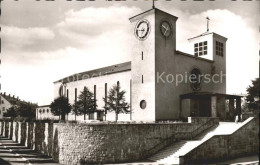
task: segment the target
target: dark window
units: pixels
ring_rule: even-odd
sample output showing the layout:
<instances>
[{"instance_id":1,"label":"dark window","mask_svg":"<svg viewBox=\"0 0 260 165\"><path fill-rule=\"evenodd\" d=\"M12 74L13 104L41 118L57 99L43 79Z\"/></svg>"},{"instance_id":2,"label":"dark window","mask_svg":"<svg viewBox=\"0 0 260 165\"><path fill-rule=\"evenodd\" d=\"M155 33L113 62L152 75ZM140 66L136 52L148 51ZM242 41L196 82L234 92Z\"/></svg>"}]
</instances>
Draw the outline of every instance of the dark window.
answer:
<instances>
[{"instance_id":1,"label":"dark window","mask_svg":"<svg viewBox=\"0 0 260 165\"><path fill-rule=\"evenodd\" d=\"M141 109L145 109L147 105L146 101L144 100L143 99L140 103L140 107Z\"/></svg>"},{"instance_id":2,"label":"dark window","mask_svg":"<svg viewBox=\"0 0 260 165\"><path fill-rule=\"evenodd\" d=\"M107 104L107 83L105 83L105 114L107 114L107 108L106 110Z\"/></svg>"},{"instance_id":3,"label":"dark window","mask_svg":"<svg viewBox=\"0 0 260 165\"><path fill-rule=\"evenodd\" d=\"M205 42L202 42L194 44L194 52L195 56L198 56L207 55L207 41L203 41Z\"/></svg>"},{"instance_id":4,"label":"dark window","mask_svg":"<svg viewBox=\"0 0 260 165\"><path fill-rule=\"evenodd\" d=\"M77 102L77 88L75 88L75 102Z\"/></svg>"},{"instance_id":5,"label":"dark window","mask_svg":"<svg viewBox=\"0 0 260 165\"><path fill-rule=\"evenodd\" d=\"M144 83L143 74L142 76L142 83Z\"/></svg>"},{"instance_id":6,"label":"dark window","mask_svg":"<svg viewBox=\"0 0 260 165\"><path fill-rule=\"evenodd\" d=\"M142 61L143 59L143 50L142 52Z\"/></svg>"},{"instance_id":7,"label":"dark window","mask_svg":"<svg viewBox=\"0 0 260 165\"><path fill-rule=\"evenodd\" d=\"M59 89L59 95L60 97L63 96L63 85L61 85Z\"/></svg>"},{"instance_id":8,"label":"dark window","mask_svg":"<svg viewBox=\"0 0 260 165\"><path fill-rule=\"evenodd\" d=\"M224 56L224 44L220 42L216 41L216 55L220 56Z\"/></svg>"}]
</instances>

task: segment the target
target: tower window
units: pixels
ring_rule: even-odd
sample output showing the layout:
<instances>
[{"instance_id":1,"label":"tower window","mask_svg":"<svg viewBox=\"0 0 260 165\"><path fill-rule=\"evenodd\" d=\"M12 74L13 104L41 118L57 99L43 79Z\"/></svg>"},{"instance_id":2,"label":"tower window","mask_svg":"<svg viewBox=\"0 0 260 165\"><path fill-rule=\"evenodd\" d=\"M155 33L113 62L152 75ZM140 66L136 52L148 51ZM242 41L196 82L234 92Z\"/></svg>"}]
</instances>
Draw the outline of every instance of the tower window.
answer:
<instances>
[{"instance_id":1,"label":"tower window","mask_svg":"<svg viewBox=\"0 0 260 165\"><path fill-rule=\"evenodd\" d=\"M220 42L216 41L216 55L220 56L224 56L224 44Z\"/></svg>"},{"instance_id":2,"label":"tower window","mask_svg":"<svg viewBox=\"0 0 260 165\"><path fill-rule=\"evenodd\" d=\"M196 57L199 56L207 55L207 48L208 44L207 46L207 41L203 41L205 42L201 42L194 44L194 52Z\"/></svg>"},{"instance_id":3,"label":"tower window","mask_svg":"<svg viewBox=\"0 0 260 165\"><path fill-rule=\"evenodd\" d=\"M142 52L142 61L143 59L143 50Z\"/></svg>"},{"instance_id":4,"label":"tower window","mask_svg":"<svg viewBox=\"0 0 260 165\"><path fill-rule=\"evenodd\" d=\"M142 76L142 83L144 83L143 74Z\"/></svg>"}]
</instances>

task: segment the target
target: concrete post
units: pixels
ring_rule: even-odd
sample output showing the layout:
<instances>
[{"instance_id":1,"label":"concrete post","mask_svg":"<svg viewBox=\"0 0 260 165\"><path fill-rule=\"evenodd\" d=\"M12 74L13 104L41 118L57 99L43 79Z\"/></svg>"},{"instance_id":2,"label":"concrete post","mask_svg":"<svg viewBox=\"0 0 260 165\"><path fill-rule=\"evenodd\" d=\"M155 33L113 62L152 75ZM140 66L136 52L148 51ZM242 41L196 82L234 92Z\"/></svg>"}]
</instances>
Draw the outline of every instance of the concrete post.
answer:
<instances>
[{"instance_id":1,"label":"concrete post","mask_svg":"<svg viewBox=\"0 0 260 165\"><path fill-rule=\"evenodd\" d=\"M211 117L217 117L217 96L211 96Z\"/></svg>"},{"instance_id":2,"label":"concrete post","mask_svg":"<svg viewBox=\"0 0 260 165\"><path fill-rule=\"evenodd\" d=\"M233 118L235 116L234 111L234 100L235 99L231 98L229 100L229 112Z\"/></svg>"},{"instance_id":3,"label":"concrete post","mask_svg":"<svg viewBox=\"0 0 260 165\"><path fill-rule=\"evenodd\" d=\"M241 98L240 97L236 99L236 113L238 116L238 121L241 121Z\"/></svg>"}]
</instances>

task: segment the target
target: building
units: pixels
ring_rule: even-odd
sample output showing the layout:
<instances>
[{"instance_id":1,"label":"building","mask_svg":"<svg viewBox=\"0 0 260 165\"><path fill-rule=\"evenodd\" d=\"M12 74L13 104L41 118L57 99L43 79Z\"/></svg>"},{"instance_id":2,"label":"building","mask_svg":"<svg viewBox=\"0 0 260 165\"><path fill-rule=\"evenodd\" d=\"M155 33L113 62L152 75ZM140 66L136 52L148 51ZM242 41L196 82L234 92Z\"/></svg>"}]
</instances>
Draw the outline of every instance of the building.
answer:
<instances>
[{"instance_id":1,"label":"building","mask_svg":"<svg viewBox=\"0 0 260 165\"><path fill-rule=\"evenodd\" d=\"M38 106L36 109L36 120L43 120L47 119L54 120L58 120L59 118L59 116L55 116L51 113L51 109L50 109L49 105L44 105L42 106Z\"/></svg>"},{"instance_id":2,"label":"building","mask_svg":"<svg viewBox=\"0 0 260 165\"><path fill-rule=\"evenodd\" d=\"M4 93L0 93L0 118L1 120L4 116L4 113L6 113L8 109L12 107L13 105L17 105L21 100L19 100L19 97L15 98L14 94L12 97L9 93L9 95L6 95L5 91Z\"/></svg>"},{"instance_id":3,"label":"building","mask_svg":"<svg viewBox=\"0 0 260 165\"><path fill-rule=\"evenodd\" d=\"M241 114L241 101L240 96L230 95L226 95L226 44L227 38L216 33L208 31L200 35L188 39L192 47L194 47L194 54L188 54L176 49L176 27L177 17L156 8L151 9L130 18L131 32L136 39L132 44L131 61L72 75L54 82L54 97L67 96L71 105L76 101L78 96L85 86L89 88L93 92L97 102L98 108L104 107L103 98L107 98L108 90L115 84L119 84L126 92L126 99L130 104L131 114L120 114L119 120L149 121L168 120L178 120L189 116L214 117L226 118L227 114L225 110L226 99L229 99L229 108L233 114ZM106 116L106 120L114 120L114 114L109 112ZM74 115L69 113L68 120L74 120ZM236 112L234 108L235 101L236 99ZM83 120L82 116L77 119Z\"/></svg>"}]
</instances>

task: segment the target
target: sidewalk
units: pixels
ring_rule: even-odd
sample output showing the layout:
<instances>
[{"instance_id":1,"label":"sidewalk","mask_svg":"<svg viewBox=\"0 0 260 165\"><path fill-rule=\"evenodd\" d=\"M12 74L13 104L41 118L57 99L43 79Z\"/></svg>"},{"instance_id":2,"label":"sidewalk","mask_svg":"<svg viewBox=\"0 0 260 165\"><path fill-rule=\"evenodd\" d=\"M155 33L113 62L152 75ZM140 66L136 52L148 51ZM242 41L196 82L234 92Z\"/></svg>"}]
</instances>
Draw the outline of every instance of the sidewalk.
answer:
<instances>
[{"instance_id":1,"label":"sidewalk","mask_svg":"<svg viewBox=\"0 0 260 165\"><path fill-rule=\"evenodd\" d=\"M54 162L50 157L46 156L35 151L19 144L11 140L4 137L0 136L0 164L3 165L48 165L59 165L59 164Z\"/></svg>"}]
</instances>

